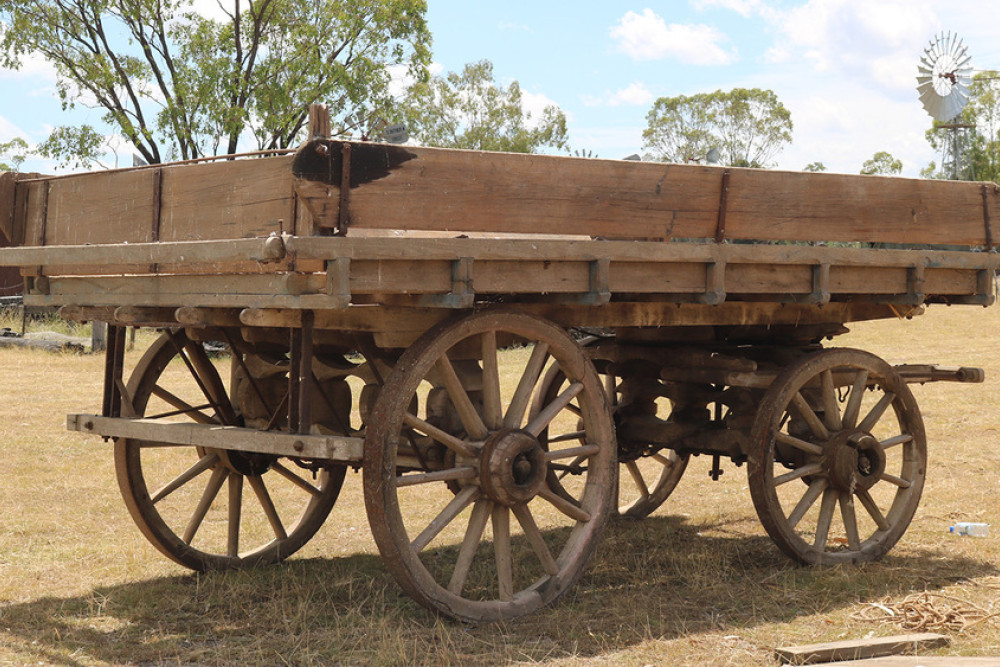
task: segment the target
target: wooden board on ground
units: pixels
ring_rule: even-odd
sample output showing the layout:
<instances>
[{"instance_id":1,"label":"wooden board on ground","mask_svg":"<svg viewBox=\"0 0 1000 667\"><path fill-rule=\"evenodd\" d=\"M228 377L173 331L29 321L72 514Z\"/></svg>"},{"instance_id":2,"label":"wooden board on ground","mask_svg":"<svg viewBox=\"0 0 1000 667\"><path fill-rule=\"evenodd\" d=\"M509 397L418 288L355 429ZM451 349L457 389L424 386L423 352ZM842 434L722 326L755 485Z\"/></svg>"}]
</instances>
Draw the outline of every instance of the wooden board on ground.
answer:
<instances>
[{"instance_id":1,"label":"wooden board on ground","mask_svg":"<svg viewBox=\"0 0 1000 667\"><path fill-rule=\"evenodd\" d=\"M828 667L1000 667L1000 656L988 657L927 656L893 656L888 657L827 663Z\"/></svg>"},{"instance_id":2,"label":"wooden board on ground","mask_svg":"<svg viewBox=\"0 0 1000 667\"><path fill-rule=\"evenodd\" d=\"M911 634L855 640L849 640L808 645L776 648L774 653L781 661L795 665L825 663L836 661L864 659L897 654L914 654L922 650L928 650L948 645L950 640L949 636L933 633L913 633Z\"/></svg>"}]
</instances>

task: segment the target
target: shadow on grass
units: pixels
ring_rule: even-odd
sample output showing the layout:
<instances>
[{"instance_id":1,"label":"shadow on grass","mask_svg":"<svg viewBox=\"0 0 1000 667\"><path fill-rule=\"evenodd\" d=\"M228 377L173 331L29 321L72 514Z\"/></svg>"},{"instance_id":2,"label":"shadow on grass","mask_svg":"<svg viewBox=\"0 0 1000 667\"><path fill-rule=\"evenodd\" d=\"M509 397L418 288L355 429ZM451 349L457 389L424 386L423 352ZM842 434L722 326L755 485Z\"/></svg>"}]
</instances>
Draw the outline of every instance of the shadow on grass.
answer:
<instances>
[{"instance_id":1,"label":"shadow on grass","mask_svg":"<svg viewBox=\"0 0 1000 667\"><path fill-rule=\"evenodd\" d=\"M765 623L782 623L800 617L833 612L866 601L944 587L961 580L998 574L996 565L932 550L898 550L878 563L827 568L802 568L788 561L766 537L748 536L735 525L688 525L679 517L657 517L638 522L621 520L611 524L585 576L563 600L530 617L496 625L469 627L438 619L409 600L383 568L377 555L359 555L335 559L296 559L279 566L241 572L181 575L95 589L87 595L0 605L0 647L6 660L77 666L106 662L144 665L394 663L487 663L601 655L646 641L709 632L733 632Z\"/></svg>"}]
</instances>

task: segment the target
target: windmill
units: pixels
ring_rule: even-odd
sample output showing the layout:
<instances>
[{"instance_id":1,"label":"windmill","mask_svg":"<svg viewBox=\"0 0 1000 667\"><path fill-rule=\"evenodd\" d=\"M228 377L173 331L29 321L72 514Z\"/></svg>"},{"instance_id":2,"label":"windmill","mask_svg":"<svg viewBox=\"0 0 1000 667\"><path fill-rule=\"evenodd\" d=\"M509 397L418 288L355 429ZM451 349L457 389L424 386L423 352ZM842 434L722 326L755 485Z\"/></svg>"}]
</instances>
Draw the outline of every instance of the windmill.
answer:
<instances>
[{"instance_id":1,"label":"windmill","mask_svg":"<svg viewBox=\"0 0 1000 667\"><path fill-rule=\"evenodd\" d=\"M959 116L969 100L969 88L972 82L971 58L967 48L959 37L950 32L940 33L931 40L921 56L917 77L919 97L925 109L940 124L936 128L948 131L948 136L945 142L945 163L950 163L952 178L956 180L965 175L962 167L964 147L968 132L973 126L959 122Z\"/></svg>"}]
</instances>

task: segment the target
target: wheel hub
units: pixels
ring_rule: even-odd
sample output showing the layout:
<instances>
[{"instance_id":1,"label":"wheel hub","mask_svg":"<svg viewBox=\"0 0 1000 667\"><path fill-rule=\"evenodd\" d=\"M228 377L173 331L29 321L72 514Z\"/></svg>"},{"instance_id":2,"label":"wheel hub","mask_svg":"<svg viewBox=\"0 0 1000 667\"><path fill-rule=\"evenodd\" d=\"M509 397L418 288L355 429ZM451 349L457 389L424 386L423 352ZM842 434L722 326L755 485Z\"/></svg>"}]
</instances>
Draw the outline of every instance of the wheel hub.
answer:
<instances>
[{"instance_id":1,"label":"wheel hub","mask_svg":"<svg viewBox=\"0 0 1000 667\"><path fill-rule=\"evenodd\" d=\"M235 450L219 450L222 459L228 466L231 470L246 476L258 476L262 475L269 470L273 457L267 455Z\"/></svg>"},{"instance_id":2,"label":"wheel hub","mask_svg":"<svg viewBox=\"0 0 1000 667\"><path fill-rule=\"evenodd\" d=\"M536 496L546 484L547 463L544 450L537 439L529 433L521 430L502 430L489 437L484 445L481 456L480 471L481 488L493 500L506 506L514 506L526 503Z\"/></svg>"},{"instance_id":3,"label":"wheel hub","mask_svg":"<svg viewBox=\"0 0 1000 667\"><path fill-rule=\"evenodd\" d=\"M829 441L824 449L824 466L829 472L829 479L833 487L845 491L867 490L876 484L886 469L886 459L884 451L879 443L871 434L860 431L844 431Z\"/></svg>"}]
</instances>

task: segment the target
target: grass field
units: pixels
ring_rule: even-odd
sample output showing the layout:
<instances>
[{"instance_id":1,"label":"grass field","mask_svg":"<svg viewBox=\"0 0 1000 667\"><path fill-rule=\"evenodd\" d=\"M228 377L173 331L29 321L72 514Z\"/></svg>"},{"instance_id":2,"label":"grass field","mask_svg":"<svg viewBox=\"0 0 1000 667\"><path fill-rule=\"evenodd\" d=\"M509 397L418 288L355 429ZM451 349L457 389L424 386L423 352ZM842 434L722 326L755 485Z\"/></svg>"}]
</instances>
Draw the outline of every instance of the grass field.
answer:
<instances>
[{"instance_id":1,"label":"grass field","mask_svg":"<svg viewBox=\"0 0 1000 667\"><path fill-rule=\"evenodd\" d=\"M927 592L925 612L953 612L952 621L977 617L971 610L1000 613L1000 362L996 353L1000 308L935 307L917 320L859 323L835 343L869 350L893 362L983 366L988 373L985 385L940 384L913 387L927 427L930 459L924 498L908 533L883 561L862 566L815 569L793 565L767 539L752 508L743 468L728 467L718 483L708 479L708 460L694 459L674 495L650 519L612 522L585 577L562 601L530 617L505 624L470 627L436 618L408 599L383 568L366 523L359 474L350 472L339 501L319 534L286 564L253 571L196 576L171 563L144 540L132 523L116 488L110 444L64 430L66 412L99 411L103 360L97 356L59 355L23 349L0 350L3 383L0 419L4 464L0 487L0 664L117 665L495 664L500 663L769 665L773 646L900 634L902 627L878 619L876 603L890 609L912 594ZM964 630L943 628L953 641L940 655L1000 655L1000 617L992 617ZM988 539L955 538L947 528L958 520L992 523Z\"/></svg>"}]
</instances>

